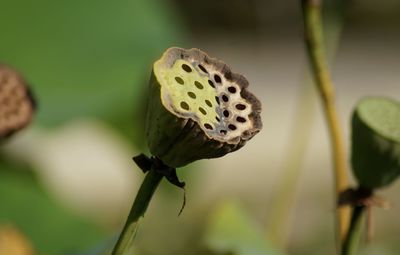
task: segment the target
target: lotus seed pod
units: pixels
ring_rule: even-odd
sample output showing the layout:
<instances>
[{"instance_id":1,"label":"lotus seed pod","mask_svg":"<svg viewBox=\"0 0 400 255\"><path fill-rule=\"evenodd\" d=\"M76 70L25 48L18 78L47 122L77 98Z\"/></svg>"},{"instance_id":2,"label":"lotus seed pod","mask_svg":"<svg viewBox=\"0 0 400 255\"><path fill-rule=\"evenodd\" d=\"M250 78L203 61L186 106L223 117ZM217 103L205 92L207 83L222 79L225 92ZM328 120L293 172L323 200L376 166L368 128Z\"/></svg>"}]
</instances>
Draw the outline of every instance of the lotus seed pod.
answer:
<instances>
[{"instance_id":1,"label":"lotus seed pod","mask_svg":"<svg viewBox=\"0 0 400 255\"><path fill-rule=\"evenodd\" d=\"M262 125L260 117L261 105L254 95L247 91L248 81L241 75L232 72L227 65L197 49L187 50L173 47L167 50L159 60L154 63L150 81L150 87L146 129L149 149L153 156L160 158L164 163L171 167L180 167L199 159L220 157L228 153L239 149L261 129Z\"/></svg>"},{"instance_id":2,"label":"lotus seed pod","mask_svg":"<svg viewBox=\"0 0 400 255\"><path fill-rule=\"evenodd\" d=\"M6 66L0 64L0 140L1 140L9 136L13 133L23 128L30 123L35 109L35 104L32 96L24 80L17 72Z\"/></svg>"},{"instance_id":3,"label":"lotus seed pod","mask_svg":"<svg viewBox=\"0 0 400 255\"><path fill-rule=\"evenodd\" d=\"M386 186L393 182L400 174L400 103L387 98L377 97L374 98L370 97L360 101L353 114L352 123L352 162L353 172L358 181L360 186L372 189Z\"/></svg>"}]
</instances>

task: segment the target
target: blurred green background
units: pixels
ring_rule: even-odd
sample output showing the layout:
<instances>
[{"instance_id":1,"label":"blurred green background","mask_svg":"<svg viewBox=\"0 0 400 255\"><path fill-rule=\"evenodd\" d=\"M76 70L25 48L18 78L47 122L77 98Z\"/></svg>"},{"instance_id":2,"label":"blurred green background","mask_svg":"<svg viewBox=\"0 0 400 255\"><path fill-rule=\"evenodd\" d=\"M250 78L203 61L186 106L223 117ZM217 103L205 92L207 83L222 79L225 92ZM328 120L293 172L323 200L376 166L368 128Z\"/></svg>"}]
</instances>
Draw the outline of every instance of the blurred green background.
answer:
<instances>
[{"instance_id":1,"label":"blurred green background","mask_svg":"<svg viewBox=\"0 0 400 255\"><path fill-rule=\"evenodd\" d=\"M187 205L182 215L177 217L182 200L181 191L163 182L150 206L137 237L137 254L153 255L166 254L334 254L334 203L331 160L327 134L317 94L307 80L307 62L304 53L299 3L274 0L245 0L193 1L184 0L56 1L0 0L0 61L18 69L30 83L39 105L33 124L7 141L0 149L0 226L12 226L26 236L37 254L102 254L111 248L124 222L143 176L131 160L132 156L146 151L144 135L144 117L147 83L152 63L167 47L174 46L199 48L231 65L234 71L244 74L250 81L251 89L262 100L264 129L243 149L220 159L197 162L177 173L187 184ZM331 48L333 77L337 87L337 102L345 134L348 139L350 113L357 100L366 95L386 95L400 100L400 4L397 0L369 1L348 1L343 11L343 1L326 1L327 26L329 35L327 43ZM375 237L373 243L365 246L362 254L397 254L400 249L399 193L400 183L380 193L395 205L389 211L374 209ZM338 9L345 16L342 29L335 13Z\"/></svg>"}]
</instances>

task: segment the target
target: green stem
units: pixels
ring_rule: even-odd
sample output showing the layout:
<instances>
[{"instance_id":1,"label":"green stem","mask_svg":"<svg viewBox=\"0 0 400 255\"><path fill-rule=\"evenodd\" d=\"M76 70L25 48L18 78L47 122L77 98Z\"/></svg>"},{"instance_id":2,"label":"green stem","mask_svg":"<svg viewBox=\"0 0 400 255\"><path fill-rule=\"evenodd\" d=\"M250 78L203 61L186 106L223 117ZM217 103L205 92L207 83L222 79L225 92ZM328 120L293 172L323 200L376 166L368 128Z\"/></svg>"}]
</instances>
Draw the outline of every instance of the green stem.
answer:
<instances>
[{"instance_id":1,"label":"green stem","mask_svg":"<svg viewBox=\"0 0 400 255\"><path fill-rule=\"evenodd\" d=\"M303 83L300 89L300 93L296 107L294 122L298 124L292 126L287 146L285 159L281 171L281 178L278 182L274 197L269 214L267 234L267 239L271 239L276 246L285 247L287 241L289 225L291 224L293 208L297 191L299 179L304 163L305 156L312 132L311 132L315 117L316 98L313 92L314 86L312 78L308 68ZM346 9L346 3L342 3L343 0L332 2L328 7L328 14L325 19L324 26L326 32L325 35L326 40L325 45L328 61L333 63L338 43L340 39L344 20L344 12Z\"/></svg>"},{"instance_id":2,"label":"green stem","mask_svg":"<svg viewBox=\"0 0 400 255\"><path fill-rule=\"evenodd\" d=\"M366 206L354 206L350 226L346 238L343 243L342 250L342 255L355 255L357 252L357 250L360 238L362 228L363 216L365 213Z\"/></svg>"},{"instance_id":3,"label":"green stem","mask_svg":"<svg viewBox=\"0 0 400 255\"><path fill-rule=\"evenodd\" d=\"M144 215L151 199L163 176L153 169L151 169L147 174L141 186L135 199L132 207L124 227L115 246L113 250L112 255L120 255L127 254L131 248L138 226L139 221Z\"/></svg>"},{"instance_id":4,"label":"green stem","mask_svg":"<svg viewBox=\"0 0 400 255\"><path fill-rule=\"evenodd\" d=\"M331 79L325 53L321 13L321 4L319 0L301 0L302 5L304 24L305 40L314 78L323 104L326 119L328 126L332 147L332 152L334 160L334 169L336 202L341 192L348 188L347 165L347 161L344 146L343 136L339 119L335 106L334 93L334 88ZM342 242L348 229L349 223L350 209L347 205L336 210L338 240Z\"/></svg>"}]
</instances>

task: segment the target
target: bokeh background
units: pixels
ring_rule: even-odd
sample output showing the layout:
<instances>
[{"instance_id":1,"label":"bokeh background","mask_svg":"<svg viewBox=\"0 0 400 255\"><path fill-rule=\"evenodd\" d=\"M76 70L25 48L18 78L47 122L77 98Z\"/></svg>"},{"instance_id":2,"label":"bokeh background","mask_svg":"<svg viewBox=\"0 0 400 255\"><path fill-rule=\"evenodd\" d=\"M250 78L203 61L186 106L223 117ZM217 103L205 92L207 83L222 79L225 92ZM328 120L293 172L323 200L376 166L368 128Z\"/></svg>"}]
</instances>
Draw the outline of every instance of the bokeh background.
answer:
<instances>
[{"instance_id":1,"label":"bokeh background","mask_svg":"<svg viewBox=\"0 0 400 255\"><path fill-rule=\"evenodd\" d=\"M252 91L262 100L264 129L242 149L219 159L199 161L178 171L178 175L187 183L187 205L182 215L177 217L182 201L182 191L164 181L159 188L138 233L135 254L147 255L170 254L334 254L334 199L330 147L320 102L307 74L308 67L303 44L299 1L258 0L202 0L118 0L54 1L0 0L0 62L8 64L21 71L30 83L38 102L39 107L33 124L0 146L0 233L3 249L8 238L26 248L24 254L104 254L111 248L124 222L143 175L131 160L132 156L145 151L144 120L147 82L153 61L169 46L201 49L229 64L235 71L244 74L250 82ZM400 2L395 0L374 1L370 0L336 1L325 1L327 41L337 96L337 104L349 149L349 121L353 107L361 97L369 95L384 95L400 100ZM375 236L372 243L363 246L362 254L400 254L400 197L400 182L379 193L393 204L390 210L373 209Z\"/></svg>"}]
</instances>

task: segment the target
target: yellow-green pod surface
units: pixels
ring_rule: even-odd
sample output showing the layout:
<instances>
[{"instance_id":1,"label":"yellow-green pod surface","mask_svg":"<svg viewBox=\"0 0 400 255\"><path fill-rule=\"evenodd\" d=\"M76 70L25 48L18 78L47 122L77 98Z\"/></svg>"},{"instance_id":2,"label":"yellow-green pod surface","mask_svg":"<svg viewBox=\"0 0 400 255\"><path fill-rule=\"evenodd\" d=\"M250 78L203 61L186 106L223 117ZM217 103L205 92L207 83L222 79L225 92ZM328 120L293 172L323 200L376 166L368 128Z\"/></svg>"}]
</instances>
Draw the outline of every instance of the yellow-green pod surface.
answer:
<instances>
[{"instance_id":1,"label":"yellow-green pod surface","mask_svg":"<svg viewBox=\"0 0 400 255\"><path fill-rule=\"evenodd\" d=\"M361 100L358 104L354 112L352 120L352 162L353 172L358 181L360 186L372 189L383 187L388 185L394 181L400 174L400 103L388 98L378 97L369 97Z\"/></svg>"},{"instance_id":2,"label":"yellow-green pod surface","mask_svg":"<svg viewBox=\"0 0 400 255\"><path fill-rule=\"evenodd\" d=\"M261 105L254 95L247 91L248 82L243 76L232 72L228 66L219 60L210 57L198 49L187 50L173 47L167 50L160 59L155 62L153 68L151 76L146 128L149 148L152 155L159 158L170 167L180 167L199 159L219 157L240 148L260 130L262 126L260 117Z\"/></svg>"}]
</instances>

